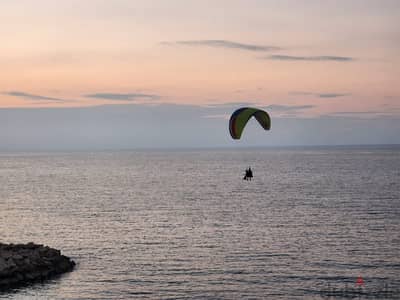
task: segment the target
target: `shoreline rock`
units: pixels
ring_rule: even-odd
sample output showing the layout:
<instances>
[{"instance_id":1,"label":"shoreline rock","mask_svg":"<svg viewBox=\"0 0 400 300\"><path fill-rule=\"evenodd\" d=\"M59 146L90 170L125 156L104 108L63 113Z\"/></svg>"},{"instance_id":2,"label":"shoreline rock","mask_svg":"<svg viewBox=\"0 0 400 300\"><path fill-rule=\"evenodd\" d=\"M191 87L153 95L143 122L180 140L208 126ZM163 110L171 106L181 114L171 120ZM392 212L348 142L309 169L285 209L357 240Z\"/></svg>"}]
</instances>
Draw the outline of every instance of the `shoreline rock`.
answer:
<instances>
[{"instance_id":1,"label":"shoreline rock","mask_svg":"<svg viewBox=\"0 0 400 300\"><path fill-rule=\"evenodd\" d=\"M6 244L0 243L0 290L5 290L14 287L31 283L37 281L42 281L66 272L72 271L76 263L69 258L61 254L60 250L54 249L47 246L32 243L22 244Z\"/></svg>"}]
</instances>

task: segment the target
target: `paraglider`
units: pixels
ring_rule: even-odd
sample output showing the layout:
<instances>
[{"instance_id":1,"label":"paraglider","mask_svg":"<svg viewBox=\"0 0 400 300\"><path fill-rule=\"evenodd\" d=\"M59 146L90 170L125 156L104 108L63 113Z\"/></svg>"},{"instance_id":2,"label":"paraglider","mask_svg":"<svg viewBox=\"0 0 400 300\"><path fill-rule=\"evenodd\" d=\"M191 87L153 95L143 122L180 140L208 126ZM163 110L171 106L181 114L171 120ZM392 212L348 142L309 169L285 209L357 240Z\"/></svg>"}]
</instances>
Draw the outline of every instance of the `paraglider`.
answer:
<instances>
[{"instance_id":1,"label":"paraglider","mask_svg":"<svg viewBox=\"0 0 400 300\"><path fill-rule=\"evenodd\" d=\"M268 113L260 109L247 107L243 107L238 109L231 115L229 123L229 129L232 139L240 139L242 134L243 130L250 118L254 116L259 123L265 130L269 130L271 126L271 121Z\"/></svg>"},{"instance_id":2,"label":"paraglider","mask_svg":"<svg viewBox=\"0 0 400 300\"><path fill-rule=\"evenodd\" d=\"M229 128L230 134L232 138L237 140L241 138L242 133L246 125L250 118L254 117L262 127L266 130L270 130L271 125L271 121L268 113L260 109L247 107L243 107L238 109L234 111L230 118L229 124ZM250 166L245 172L243 179L252 181L253 174Z\"/></svg>"}]
</instances>

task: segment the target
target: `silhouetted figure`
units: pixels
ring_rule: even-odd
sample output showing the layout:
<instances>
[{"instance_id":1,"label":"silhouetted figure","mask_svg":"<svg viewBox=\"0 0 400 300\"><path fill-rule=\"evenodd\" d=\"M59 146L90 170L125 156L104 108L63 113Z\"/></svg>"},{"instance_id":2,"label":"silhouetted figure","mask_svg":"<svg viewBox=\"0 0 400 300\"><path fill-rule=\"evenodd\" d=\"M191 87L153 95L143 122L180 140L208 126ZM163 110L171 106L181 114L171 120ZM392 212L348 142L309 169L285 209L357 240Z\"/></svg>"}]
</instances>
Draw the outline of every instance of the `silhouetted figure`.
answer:
<instances>
[{"instance_id":1,"label":"silhouetted figure","mask_svg":"<svg viewBox=\"0 0 400 300\"><path fill-rule=\"evenodd\" d=\"M253 178L253 174L251 169L250 166L247 170L246 168L245 175L243 178L243 180L249 180L251 181L252 176Z\"/></svg>"},{"instance_id":2,"label":"silhouetted figure","mask_svg":"<svg viewBox=\"0 0 400 300\"><path fill-rule=\"evenodd\" d=\"M249 166L248 172L248 176L249 180L251 180L253 176L253 173L250 167Z\"/></svg>"}]
</instances>

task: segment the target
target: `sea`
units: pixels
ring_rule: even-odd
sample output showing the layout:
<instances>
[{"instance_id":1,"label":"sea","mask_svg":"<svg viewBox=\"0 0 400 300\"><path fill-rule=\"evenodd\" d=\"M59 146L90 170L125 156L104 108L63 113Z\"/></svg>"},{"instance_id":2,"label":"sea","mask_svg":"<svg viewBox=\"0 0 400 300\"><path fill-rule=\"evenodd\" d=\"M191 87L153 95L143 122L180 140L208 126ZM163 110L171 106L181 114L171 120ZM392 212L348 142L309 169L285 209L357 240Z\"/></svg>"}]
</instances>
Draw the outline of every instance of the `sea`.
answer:
<instances>
[{"instance_id":1,"label":"sea","mask_svg":"<svg viewBox=\"0 0 400 300\"><path fill-rule=\"evenodd\" d=\"M344 147L154 150L138 150L132 151L0 153L0 243L21 243L32 242L56 248L76 262L74 271L49 280L0 293L0 299L376 299L400 299L400 146L354 146ZM253 171L253 181L243 180L244 170L250 166Z\"/></svg>"}]
</instances>

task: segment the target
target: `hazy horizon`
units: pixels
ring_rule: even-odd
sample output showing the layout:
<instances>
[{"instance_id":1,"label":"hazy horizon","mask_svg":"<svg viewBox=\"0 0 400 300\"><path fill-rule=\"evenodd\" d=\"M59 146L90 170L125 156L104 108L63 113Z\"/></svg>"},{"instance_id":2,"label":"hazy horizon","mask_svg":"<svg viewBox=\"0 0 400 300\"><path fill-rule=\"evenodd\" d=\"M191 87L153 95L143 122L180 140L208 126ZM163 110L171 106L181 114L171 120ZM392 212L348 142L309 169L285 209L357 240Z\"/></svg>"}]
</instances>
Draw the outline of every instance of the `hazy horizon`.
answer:
<instances>
[{"instance_id":1,"label":"hazy horizon","mask_svg":"<svg viewBox=\"0 0 400 300\"><path fill-rule=\"evenodd\" d=\"M249 121L240 140L232 140L229 134L227 118L213 118L214 114L227 114L234 108L230 106L216 107L203 107L190 105L163 105L154 106L138 105L118 105L78 108L0 109L0 151L49 150L109 150L151 148L222 148L297 146L384 144L400 144L400 123L398 118L383 116L376 118L356 118L341 116L326 116L317 118L275 117L271 113L272 125L271 131L264 131L254 119Z\"/></svg>"}]
</instances>

